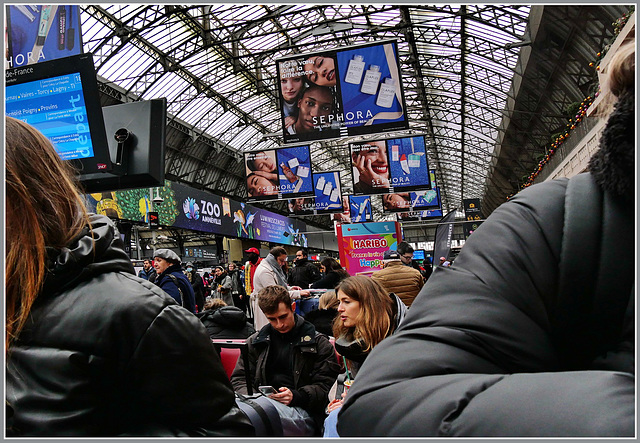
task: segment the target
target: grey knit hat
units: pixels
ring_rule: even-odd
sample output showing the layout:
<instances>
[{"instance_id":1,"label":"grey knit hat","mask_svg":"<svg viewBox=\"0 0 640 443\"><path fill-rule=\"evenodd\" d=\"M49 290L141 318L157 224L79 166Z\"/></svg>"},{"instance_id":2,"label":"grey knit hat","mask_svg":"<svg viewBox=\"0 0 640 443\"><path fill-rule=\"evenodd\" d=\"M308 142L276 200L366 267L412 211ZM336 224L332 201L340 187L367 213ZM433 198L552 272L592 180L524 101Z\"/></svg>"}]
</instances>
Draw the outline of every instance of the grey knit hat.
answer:
<instances>
[{"instance_id":1,"label":"grey knit hat","mask_svg":"<svg viewBox=\"0 0 640 443\"><path fill-rule=\"evenodd\" d=\"M169 249L157 249L154 254L154 258L159 257L166 260L167 261L175 264L179 264L181 263L181 259L180 258L176 253Z\"/></svg>"}]
</instances>

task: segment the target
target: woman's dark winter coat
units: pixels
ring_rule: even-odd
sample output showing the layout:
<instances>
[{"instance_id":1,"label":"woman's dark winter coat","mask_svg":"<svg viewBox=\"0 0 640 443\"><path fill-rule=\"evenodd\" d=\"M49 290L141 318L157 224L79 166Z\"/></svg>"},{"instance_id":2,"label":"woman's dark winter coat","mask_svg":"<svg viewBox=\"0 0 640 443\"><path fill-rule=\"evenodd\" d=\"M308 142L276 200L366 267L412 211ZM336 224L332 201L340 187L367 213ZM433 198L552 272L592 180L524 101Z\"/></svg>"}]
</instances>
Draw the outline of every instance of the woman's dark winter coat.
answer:
<instances>
[{"instance_id":1,"label":"woman's dark winter coat","mask_svg":"<svg viewBox=\"0 0 640 443\"><path fill-rule=\"evenodd\" d=\"M311 285L311 289L334 289L342 279L346 278L347 275L342 275L337 272L332 270L328 272L320 279Z\"/></svg>"},{"instance_id":2,"label":"woman's dark winter coat","mask_svg":"<svg viewBox=\"0 0 640 443\"><path fill-rule=\"evenodd\" d=\"M246 339L256 331L251 324L247 322L247 318L245 314L241 309L234 306L224 306L217 309L210 309L198 314L208 333L211 339Z\"/></svg>"},{"instance_id":3,"label":"woman's dark winter coat","mask_svg":"<svg viewBox=\"0 0 640 443\"><path fill-rule=\"evenodd\" d=\"M470 237L451 268L437 267L413 304L398 332L375 347L361 368L338 417L338 431L341 436L373 436L574 437L633 436L635 432L635 293L633 156L635 119L631 97L623 99L606 127L599 152L590 163L591 173L531 186L498 208Z\"/></svg>"},{"instance_id":4,"label":"woman's dark winter coat","mask_svg":"<svg viewBox=\"0 0 640 443\"><path fill-rule=\"evenodd\" d=\"M6 401L14 411L11 434L45 437L59 436L174 435L180 429L187 433L203 426L215 429L217 420L235 406L233 390L202 323L156 285L137 277L117 232L108 217L92 215L93 240L88 228L66 248L48 250L50 260L44 287L33 307L25 328L9 352L6 367Z\"/></svg>"}]
</instances>

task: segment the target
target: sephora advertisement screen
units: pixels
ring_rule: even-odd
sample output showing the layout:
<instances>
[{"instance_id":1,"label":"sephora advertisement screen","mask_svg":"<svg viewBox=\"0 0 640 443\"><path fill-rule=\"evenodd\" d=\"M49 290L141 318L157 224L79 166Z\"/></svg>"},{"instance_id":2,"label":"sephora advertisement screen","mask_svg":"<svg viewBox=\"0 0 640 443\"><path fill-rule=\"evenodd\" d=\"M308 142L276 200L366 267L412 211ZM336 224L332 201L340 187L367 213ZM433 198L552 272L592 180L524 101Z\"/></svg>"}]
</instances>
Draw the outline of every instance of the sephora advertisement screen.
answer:
<instances>
[{"instance_id":1,"label":"sephora advertisement screen","mask_svg":"<svg viewBox=\"0 0 640 443\"><path fill-rule=\"evenodd\" d=\"M310 150L308 145L260 151L245 152L244 156L248 199L249 202L254 201L275 200L290 197L314 196L313 179L311 172Z\"/></svg>"},{"instance_id":2,"label":"sephora advertisement screen","mask_svg":"<svg viewBox=\"0 0 640 443\"><path fill-rule=\"evenodd\" d=\"M428 171L428 163L424 136L408 137L368 141L349 144L351 157L354 195L362 195L401 192L431 189L432 185Z\"/></svg>"},{"instance_id":3,"label":"sephora advertisement screen","mask_svg":"<svg viewBox=\"0 0 640 443\"><path fill-rule=\"evenodd\" d=\"M338 213L343 211L340 175L340 171L326 171L328 172L316 173L313 174L314 191L315 197L304 197L287 200L290 215L317 215Z\"/></svg>"},{"instance_id":4,"label":"sephora advertisement screen","mask_svg":"<svg viewBox=\"0 0 640 443\"><path fill-rule=\"evenodd\" d=\"M289 143L384 132L408 128L398 55L397 42L387 41L307 54L297 54L279 59L276 64L278 78L284 142Z\"/></svg>"}]
</instances>

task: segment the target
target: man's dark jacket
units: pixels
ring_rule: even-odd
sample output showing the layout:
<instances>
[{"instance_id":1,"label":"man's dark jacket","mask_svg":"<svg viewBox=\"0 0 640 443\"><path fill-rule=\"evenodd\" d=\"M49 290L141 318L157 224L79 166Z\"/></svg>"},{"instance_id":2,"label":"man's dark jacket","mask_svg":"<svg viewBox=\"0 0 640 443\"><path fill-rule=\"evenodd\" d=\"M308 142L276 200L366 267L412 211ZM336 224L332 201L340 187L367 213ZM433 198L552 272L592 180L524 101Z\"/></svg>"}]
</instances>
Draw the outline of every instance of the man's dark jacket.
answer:
<instances>
[{"instance_id":1,"label":"man's dark jacket","mask_svg":"<svg viewBox=\"0 0 640 443\"><path fill-rule=\"evenodd\" d=\"M324 416L324 410L328 403L328 394L340 371L333 346L325 335L318 333L311 323L307 322L301 317L296 315L296 327L297 343L292 347L293 357L293 369L294 389L300 393L293 395L302 395L308 398L308 406L304 408L313 416ZM266 378L266 363L270 348L271 334L278 334L270 325L266 325L247 339L249 351L249 369L245 368L241 358L239 359L231 377L231 382L236 392L247 394L245 373L248 369L253 385L254 391L258 391L258 386L268 384Z\"/></svg>"},{"instance_id":2,"label":"man's dark jacket","mask_svg":"<svg viewBox=\"0 0 640 443\"><path fill-rule=\"evenodd\" d=\"M296 260L294 267L290 269L288 277L288 284L291 286L299 286L304 289L309 289L309 285L320 279L320 272L318 268L306 258Z\"/></svg>"},{"instance_id":3,"label":"man's dark jacket","mask_svg":"<svg viewBox=\"0 0 640 443\"><path fill-rule=\"evenodd\" d=\"M495 211L470 237L451 268L436 267L398 331L375 347L362 367L338 416L338 431L341 436L370 436L577 437L619 437L635 435L635 341L634 178L635 125L632 97L628 97L629 116L621 131L611 134L611 119L604 133L600 151L590 160L590 174L546 182L525 189ZM575 253L589 244L586 252Z\"/></svg>"},{"instance_id":4,"label":"man's dark jacket","mask_svg":"<svg viewBox=\"0 0 640 443\"><path fill-rule=\"evenodd\" d=\"M175 299L177 303L184 306L184 308L195 314L196 310L195 294L192 286L187 277L183 273L179 264L171 265L158 275L154 283ZM170 273L176 278L176 282L169 276ZM181 291L184 298L184 304L180 293ZM179 292L178 284L180 288Z\"/></svg>"}]
</instances>

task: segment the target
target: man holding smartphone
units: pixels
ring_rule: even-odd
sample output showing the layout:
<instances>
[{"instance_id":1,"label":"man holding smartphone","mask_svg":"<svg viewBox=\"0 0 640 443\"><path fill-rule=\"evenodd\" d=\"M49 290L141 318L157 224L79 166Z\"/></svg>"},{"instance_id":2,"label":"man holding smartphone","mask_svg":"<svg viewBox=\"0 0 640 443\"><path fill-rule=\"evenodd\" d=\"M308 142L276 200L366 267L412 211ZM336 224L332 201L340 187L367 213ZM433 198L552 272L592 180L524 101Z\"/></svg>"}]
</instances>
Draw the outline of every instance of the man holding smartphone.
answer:
<instances>
[{"instance_id":1,"label":"man holding smartphone","mask_svg":"<svg viewBox=\"0 0 640 443\"><path fill-rule=\"evenodd\" d=\"M274 285L263 288L258 294L258 303L270 323L247 339L249 355L249 368L245 368L242 359L239 359L231 377L231 381L236 392L247 394L245 371L249 371L254 389L267 394L269 385L277 391L268 395L278 410L286 436L320 436L321 428L325 415L324 410L328 403L328 393L340 371L333 347L326 336L316 331L314 326L295 313L295 305L286 288Z\"/></svg>"}]
</instances>

